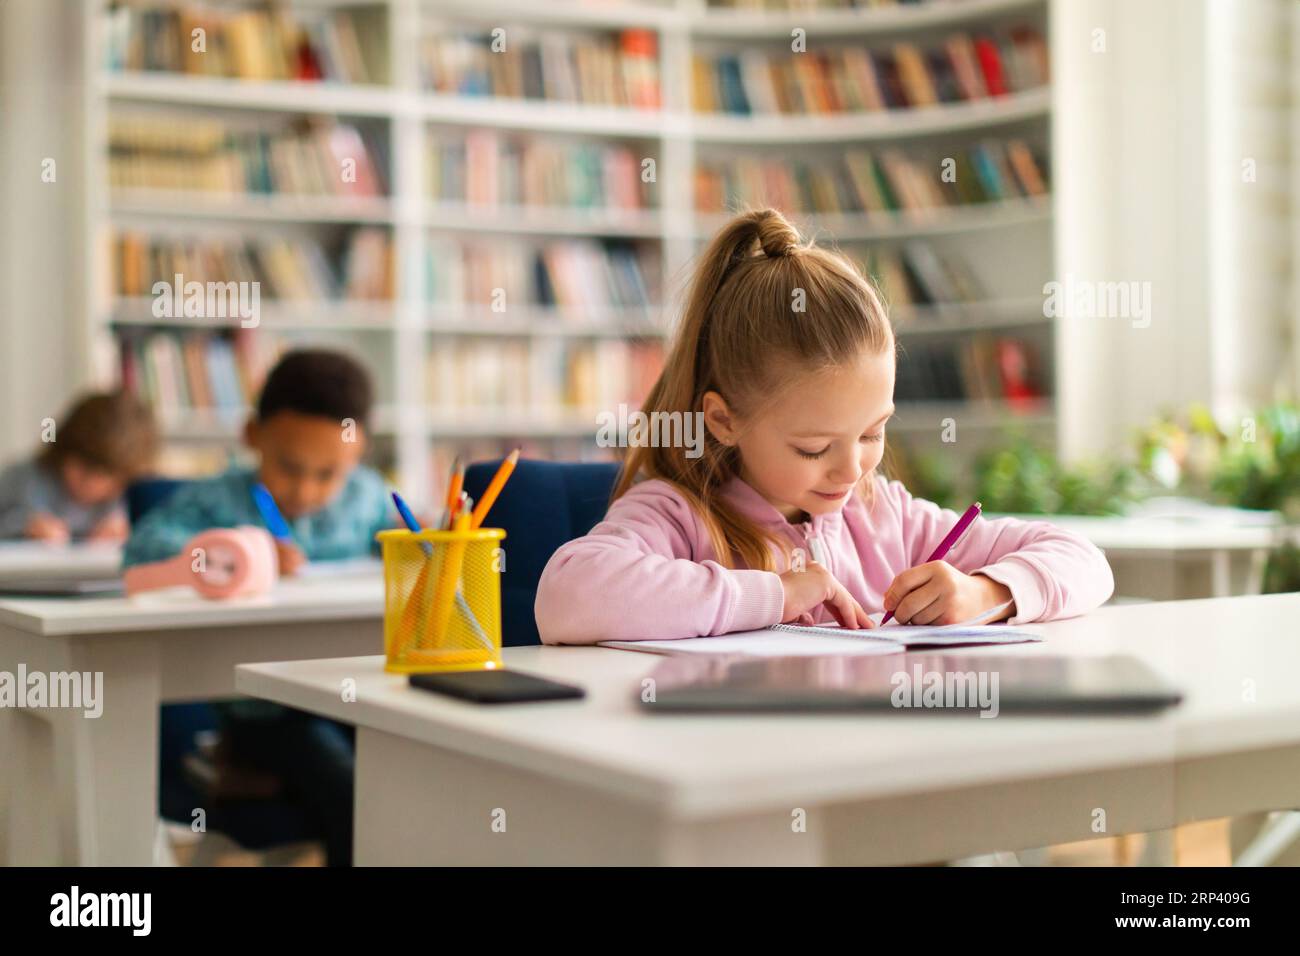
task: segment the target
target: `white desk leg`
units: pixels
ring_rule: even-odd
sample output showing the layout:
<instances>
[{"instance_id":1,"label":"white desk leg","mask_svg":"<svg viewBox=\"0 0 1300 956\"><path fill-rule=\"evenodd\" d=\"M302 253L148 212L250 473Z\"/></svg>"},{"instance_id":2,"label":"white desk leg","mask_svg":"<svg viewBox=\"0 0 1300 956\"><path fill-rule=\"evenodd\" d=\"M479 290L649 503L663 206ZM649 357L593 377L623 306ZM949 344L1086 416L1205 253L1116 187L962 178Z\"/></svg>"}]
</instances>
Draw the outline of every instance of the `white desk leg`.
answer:
<instances>
[{"instance_id":1,"label":"white desk leg","mask_svg":"<svg viewBox=\"0 0 1300 956\"><path fill-rule=\"evenodd\" d=\"M1262 593L1269 554L1269 549L1255 549L1250 553L1246 584L1244 594L1255 595Z\"/></svg>"},{"instance_id":2,"label":"white desk leg","mask_svg":"<svg viewBox=\"0 0 1300 956\"><path fill-rule=\"evenodd\" d=\"M49 757L52 738L46 712L0 709L0 754L4 754L4 769L0 776L0 865L11 866L48 864L58 857L56 836L42 814L51 804L54 789Z\"/></svg>"},{"instance_id":3,"label":"white desk leg","mask_svg":"<svg viewBox=\"0 0 1300 956\"><path fill-rule=\"evenodd\" d=\"M1212 551L1212 597L1227 597L1232 595L1231 553L1226 549L1221 548Z\"/></svg>"},{"instance_id":4,"label":"white desk leg","mask_svg":"<svg viewBox=\"0 0 1300 956\"><path fill-rule=\"evenodd\" d=\"M1136 865L1145 867L1166 866L1175 866L1175 829L1170 829L1152 831L1145 834L1145 842L1142 853L1138 860Z\"/></svg>"},{"instance_id":5,"label":"white desk leg","mask_svg":"<svg viewBox=\"0 0 1300 956\"><path fill-rule=\"evenodd\" d=\"M80 711L62 710L55 715L53 758L63 862L79 865L152 866L157 816L157 792L160 677L156 647L150 640L110 639L102 636L86 641L72 641L69 652L70 667L81 672L103 672L103 701L101 717L89 718Z\"/></svg>"},{"instance_id":6,"label":"white desk leg","mask_svg":"<svg viewBox=\"0 0 1300 956\"><path fill-rule=\"evenodd\" d=\"M52 721L58 712L49 708L0 710L0 806L0 865L48 865L59 860L58 834L51 812L54 801L55 787L52 756L53 744ZM66 670L65 645L52 638L41 638L0 626L0 669L16 675L21 667L29 674Z\"/></svg>"},{"instance_id":7,"label":"white desk leg","mask_svg":"<svg viewBox=\"0 0 1300 956\"><path fill-rule=\"evenodd\" d=\"M1250 867L1280 865L1279 860L1300 841L1300 811L1282 811L1268 815L1265 821L1248 845L1237 854L1233 866Z\"/></svg>"},{"instance_id":8,"label":"white desk leg","mask_svg":"<svg viewBox=\"0 0 1300 956\"><path fill-rule=\"evenodd\" d=\"M823 862L825 832L822 816L809 807L806 832L793 832L791 811L783 810L722 821L688 822L666 820L647 804L597 793L587 788L360 726L357 732L355 863L359 865L673 865L812 864Z\"/></svg>"}]
</instances>

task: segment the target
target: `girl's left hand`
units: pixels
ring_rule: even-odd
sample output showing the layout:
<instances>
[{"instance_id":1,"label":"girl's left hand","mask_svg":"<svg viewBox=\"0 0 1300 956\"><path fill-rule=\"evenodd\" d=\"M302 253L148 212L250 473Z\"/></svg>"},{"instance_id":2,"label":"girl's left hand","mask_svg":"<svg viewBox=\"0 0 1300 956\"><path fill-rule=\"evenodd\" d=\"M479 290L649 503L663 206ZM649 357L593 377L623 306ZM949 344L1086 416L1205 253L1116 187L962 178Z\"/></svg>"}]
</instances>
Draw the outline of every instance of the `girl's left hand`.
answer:
<instances>
[{"instance_id":1,"label":"girl's left hand","mask_svg":"<svg viewBox=\"0 0 1300 956\"><path fill-rule=\"evenodd\" d=\"M907 570L896 576L882 598L885 611L893 611L895 620L902 624L923 625L947 625L969 620L994 607L1012 600L1011 591L1005 586L981 574L967 575L941 559L926 563ZM986 623L1011 617L1015 612L1014 604Z\"/></svg>"}]
</instances>

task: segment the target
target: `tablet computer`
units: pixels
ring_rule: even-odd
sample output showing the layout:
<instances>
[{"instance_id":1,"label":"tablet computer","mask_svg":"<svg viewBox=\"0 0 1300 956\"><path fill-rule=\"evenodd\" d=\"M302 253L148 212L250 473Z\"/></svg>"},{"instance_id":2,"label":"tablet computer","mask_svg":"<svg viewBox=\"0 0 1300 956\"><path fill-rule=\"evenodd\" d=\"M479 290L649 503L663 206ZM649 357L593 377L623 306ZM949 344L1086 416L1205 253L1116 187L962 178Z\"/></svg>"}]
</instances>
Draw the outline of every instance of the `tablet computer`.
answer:
<instances>
[{"instance_id":1,"label":"tablet computer","mask_svg":"<svg viewBox=\"0 0 1300 956\"><path fill-rule=\"evenodd\" d=\"M901 653L884 656L841 656L765 658L733 656L669 658L652 671L653 694L637 693L642 705L651 712L716 711L857 711L996 715L1002 713L1125 714L1157 711L1181 702L1181 692L1136 657L1119 655L1089 657L990 655L938 653Z\"/></svg>"},{"instance_id":2,"label":"tablet computer","mask_svg":"<svg viewBox=\"0 0 1300 956\"><path fill-rule=\"evenodd\" d=\"M124 594L123 580L120 576L97 578L53 577L20 577L13 579L0 579L0 597L34 597L111 596Z\"/></svg>"}]
</instances>

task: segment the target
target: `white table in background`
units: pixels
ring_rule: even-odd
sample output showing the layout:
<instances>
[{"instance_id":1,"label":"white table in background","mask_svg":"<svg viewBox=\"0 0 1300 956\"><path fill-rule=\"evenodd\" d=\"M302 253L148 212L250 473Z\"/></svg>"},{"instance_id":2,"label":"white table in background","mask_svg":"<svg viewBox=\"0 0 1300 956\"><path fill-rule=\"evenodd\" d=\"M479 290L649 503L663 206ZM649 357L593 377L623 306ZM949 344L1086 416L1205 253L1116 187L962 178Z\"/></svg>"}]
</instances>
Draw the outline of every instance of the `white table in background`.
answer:
<instances>
[{"instance_id":1,"label":"white table in background","mask_svg":"<svg viewBox=\"0 0 1300 956\"><path fill-rule=\"evenodd\" d=\"M1126 516L1013 515L1028 520L1045 520L1088 539L1105 553L1114 571L1117 596L1163 600L1259 594L1268 553L1283 540L1285 530L1280 513L1213 506L1183 499L1163 498L1143 503Z\"/></svg>"},{"instance_id":2,"label":"white table in background","mask_svg":"<svg viewBox=\"0 0 1300 956\"><path fill-rule=\"evenodd\" d=\"M0 709L0 753L5 755L0 781L0 862L146 866L152 862L158 799L159 704L235 696L233 665L244 662L352 655L382 650L382 579L373 573L360 576L323 576L297 581L281 581L269 596L223 602L206 601L185 588L128 598L0 599L0 671L56 671L103 672L103 714L89 719L80 710Z\"/></svg>"},{"instance_id":3,"label":"white table in background","mask_svg":"<svg viewBox=\"0 0 1300 956\"><path fill-rule=\"evenodd\" d=\"M0 582L46 578L68 579L99 578L116 575L121 562L121 545L95 543L51 544L35 541L1 541L0 546Z\"/></svg>"},{"instance_id":4,"label":"white table in background","mask_svg":"<svg viewBox=\"0 0 1300 956\"><path fill-rule=\"evenodd\" d=\"M360 864L745 864L749 863L886 864L940 860L1126 833L1160 830L1187 821L1300 805L1300 639L1300 594L1109 606L1079 618L1039 626L1045 643L963 651L998 656L1133 654L1154 666L1187 695L1181 707L1151 717L968 717L894 712L876 715L653 715L633 701L642 680L660 661L653 655L599 648L537 647L505 649L506 666L583 685L590 695L583 701L481 707L410 688L403 677L382 672L380 657L242 665L235 682L241 692L322 714L357 726L356 862ZM344 703L336 689L346 676L357 679L357 700ZM806 834L792 831L798 812L806 813Z\"/></svg>"}]
</instances>

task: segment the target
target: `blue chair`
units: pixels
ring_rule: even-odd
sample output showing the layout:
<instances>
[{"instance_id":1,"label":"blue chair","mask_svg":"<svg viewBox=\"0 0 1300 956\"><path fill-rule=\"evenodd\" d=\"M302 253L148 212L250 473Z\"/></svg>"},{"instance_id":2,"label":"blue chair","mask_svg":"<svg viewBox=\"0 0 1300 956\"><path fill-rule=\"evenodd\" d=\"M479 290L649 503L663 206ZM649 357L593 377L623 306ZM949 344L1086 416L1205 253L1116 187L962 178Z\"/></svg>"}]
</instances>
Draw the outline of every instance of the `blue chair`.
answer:
<instances>
[{"instance_id":1,"label":"blue chair","mask_svg":"<svg viewBox=\"0 0 1300 956\"><path fill-rule=\"evenodd\" d=\"M220 723L216 710L208 703L164 704L160 707L159 814L163 819L189 825L192 821L193 809L203 807L207 812L207 832L223 834L243 849L266 852L320 838L320 832L295 805L281 799L245 799L224 801L214 805L204 791L185 770L185 762L199 753L198 742L203 736L217 731ZM150 478L138 481L127 487L126 500L129 521L133 527L153 508L167 500L184 482L176 479ZM202 855L201 847L195 859Z\"/></svg>"},{"instance_id":2,"label":"blue chair","mask_svg":"<svg viewBox=\"0 0 1300 956\"><path fill-rule=\"evenodd\" d=\"M588 532L604 516L620 467L617 463L564 463L521 460L485 520L486 526L504 528L505 569L502 575L502 632L504 646L539 645L540 641L533 610L540 575L550 557L563 544ZM476 500L481 496L501 462L476 463L466 468L465 491Z\"/></svg>"},{"instance_id":3,"label":"blue chair","mask_svg":"<svg viewBox=\"0 0 1300 956\"><path fill-rule=\"evenodd\" d=\"M139 480L127 487L126 494L126 502L129 522L133 528L149 510L165 501L184 483L180 480L164 478L148 478Z\"/></svg>"}]
</instances>

